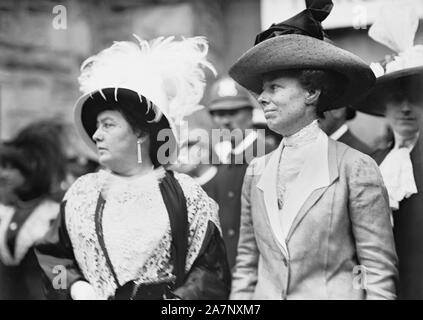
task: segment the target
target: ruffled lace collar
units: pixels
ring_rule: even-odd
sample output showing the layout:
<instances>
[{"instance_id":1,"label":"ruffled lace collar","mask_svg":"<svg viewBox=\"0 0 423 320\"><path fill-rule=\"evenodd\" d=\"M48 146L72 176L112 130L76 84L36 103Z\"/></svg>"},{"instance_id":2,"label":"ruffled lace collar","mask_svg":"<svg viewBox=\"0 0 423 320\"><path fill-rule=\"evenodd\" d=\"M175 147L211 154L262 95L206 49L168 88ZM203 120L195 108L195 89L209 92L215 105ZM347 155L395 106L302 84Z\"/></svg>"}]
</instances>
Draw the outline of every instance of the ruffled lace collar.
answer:
<instances>
[{"instance_id":1,"label":"ruffled lace collar","mask_svg":"<svg viewBox=\"0 0 423 320\"><path fill-rule=\"evenodd\" d=\"M149 172L143 175L134 176L130 177L126 177L117 175L107 170L100 170L98 173L98 180L100 185L102 197L106 200L110 190L116 191L131 190L137 190L139 186L143 186L147 185L156 184L165 176L165 170L162 166Z\"/></svg>"},{"instance_id":2,"label":"ruffled lace collar","mask_svg":"<svg viewBox=\"0 0 423 320\"><path fill-rule=\"evenodd\" d=\"M399 204L404 198L408 198L412 195L418 192L413 170L413 165L411 160L410 153L414 147L419 137L417 133L415 138L404 141L395 133L395 146L387 155L381 164L380 169L389 197L390 205L393 210L399 210Z\"/></svg>"},{"instance_id":3,"label":"ruffled lace collar","mask_svg":"<svg viewBox=\"0 0 423 320\"><path fill-rule=\"evenodd\" d=\"M282 142L285 147L296 147L311 143L316 140L320 131L319 125L317 120L314 120L314 121L294 134L290 136L284 137Z\"/></svg>"}]
</instances>

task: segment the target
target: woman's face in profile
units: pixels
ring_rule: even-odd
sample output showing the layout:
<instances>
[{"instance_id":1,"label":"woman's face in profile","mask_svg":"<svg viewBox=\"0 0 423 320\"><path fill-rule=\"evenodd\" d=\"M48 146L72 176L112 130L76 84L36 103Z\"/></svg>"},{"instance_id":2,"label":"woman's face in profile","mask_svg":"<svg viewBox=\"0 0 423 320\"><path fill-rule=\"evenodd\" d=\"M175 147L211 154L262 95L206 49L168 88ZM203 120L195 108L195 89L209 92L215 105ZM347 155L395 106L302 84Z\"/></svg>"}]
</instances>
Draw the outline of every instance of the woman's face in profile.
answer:
<instances>
[{"instance_id":1,"label":"woman's face in profile","mask_svg":"<svg viewBox=\"0 0 423 320\"><path fill-rule=\"evenodd\" d=\"M267 74L263 76L263 90L258 99L258 101L263 109L267 124L270 129L280 134L288 136L298 131L301 127L301 121L305 114L306 108L305 99L307 91L302 86L297 77L289 75L277 74Z\"/></svg>"},{"instance_id":2,"label":"woman's face in profile","mask_svg":"<svg viewBox=\"0 0 423 320\"><path fill-rule=\"evenodd\" d=\"M93 138L96 144L100 164L118 173L122 167L127 168L129 164L137 165L137 137L129 124L119 111L112 110L108 110L100 113L97 118L97 129L93 135Z\"/></svg>"}]
</instances>

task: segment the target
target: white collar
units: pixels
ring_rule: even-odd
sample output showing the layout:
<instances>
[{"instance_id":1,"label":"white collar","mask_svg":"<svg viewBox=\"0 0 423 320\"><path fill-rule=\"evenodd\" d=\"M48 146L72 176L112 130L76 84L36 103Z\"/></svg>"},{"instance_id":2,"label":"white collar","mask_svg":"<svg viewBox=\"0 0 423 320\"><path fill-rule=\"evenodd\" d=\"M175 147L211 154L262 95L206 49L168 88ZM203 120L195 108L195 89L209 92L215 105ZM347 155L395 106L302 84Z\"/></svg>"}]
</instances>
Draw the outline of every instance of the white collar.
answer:
<instances>
[{"instance_id":1,"label":"white collar","mask_svg":"<svg viewBox=\"0 0 423 320\"><path fill-rule=\"evenodd\" d=\"M328 148L328 137L319 127L317 139L313 145L311 153L316 156L310 157L306 160L296 181L290 193L298 196L288 199L284 207L285 212L293 213L288 222L291 227L285 228L290 230L289 234L284 233L280 222L280 215L277 203L277 177L276 173L284 147L282 141L278 148L272 153L268 162L260 173L262 174L257 184L257 188L263 191L263 197L266 209L274 236L278 241L279 246L286 256L287 250L286 239L293 230L300 220L295 218L307 212L306 207L302 207L311 194L315 191L329 185L331 180L329 171Z\"/></svg>"},{"instance_id":2,"label":"white collar","mask_svg":"<svg viewBox=\"0 0 423 320\"><path fill-rule=\"evenodd\" d=\"M318 124L317 120L312 121L312 122L295 133L289 136L284 137L282 141L283 145L289 147L295 147L302 146L302 145L310 143L316 140L321 130Z\"/></svg>"},{"instance_id":3,"label":"white collar","mask_svg":"<svg viewBox=\"0 0 423 320\"><path fill-rule=\"evenodd\" d=\"M413 166L411 159L410 154L418 139L418 133L415 138L407 140L405 147L399 147L398 145L400 140L398 135L394 133L396 138L395 141L395 146L386 156L380 165L380 169L386 188L388 192L390 205L393 210L399 209L399 204L404 198L408 198L412 195L418 192L414 177Z\"/></svg>"},{"instance_id":4,"label":"white collar","mask_svg":"<svg viewBox=\"0 0 423 320\"><path fill-rule=\"evenodd\" d=\"M247 149L257 138L257 133L254 129L253 131L251 131L243 141L235 147L232 153L236 155L241 153Z\"/></svg>"},{"instance_id":5,"label":"white collar","mask_svg":"<svg viewBox=\"0 0 423 320\"><path fill-rule=\"evenodd\" d=\"M216 143L214 147L214 150L218 157L220 162L224 164L226 164L230 163L230 155L232 147L231 146L231 142L229 141L223 141Z\"/></svg>"},{"instance_id":6,"label":"white collar","mask_svg":"<svg viewBox=\"0 0 423 320\"><path fill-rule=\"evenodd\" d=\"M394 149L398 149L400 141L402 141L403 144L405 144L405 148L409 150L409 152L411 152L416 144L419 137L419 132L417 132L415 136L413 138L403 141L402 137L394 131L394 135L395 139L394 140L395 142Z\"/></svg>"},{"instance_id":7,"label":"white collar","mask_svg":"<svg viewBox=\"0 0 423 320\"><path fill-rule=\"evenodd\" d=\"M341 137L348 131L348 127L347 124L343 124L334 132L330 135L330 138L334 139L332 140L337 140Z\"/></svg>"},{"instance_id":8,"label":"white collar","mask_svg":"<svg viewBox=\"0 0 423 320\"><path fill-rule=\"evenodd\" d=\"M193 177L194 181L195 181L200 185L202 186L208 182L216 175L218 170L216 166L212 166L206 170L202 175L197 177Z\"/></svg>"},{"instance_id":9,"label":"white collar","mask_svg":"<svg viewBox=\"0 0 423 320\"><path fill-rule=\"evenodd\" d=\"M166 172L163 167L158 167L147 173L142 175L128 176L130 177L122 176L113 173L107 169L103 169L98 172L98 177L101 187L101 194L106 201L109 196L112 189L113 191L125 192L125 190L137 190L137 187L142 186L148 184L154 185L159 183L164 177Z\"/></svg>"},{"instance_id":10,"label":"white collar","mask_svg":"<svg viewBox=\"0 0 423 320\"><path fill-rule=\"evenodd\" d=\"M243 152L256 140L258 135L256 130L250 129L251 131L232 151L231 141L222 141L216 144L214 148L217 155L221 163L225 164L229 164L231 159L230 158L231 153L235 155L239 154Z\"/></svg>"}]
</instances>

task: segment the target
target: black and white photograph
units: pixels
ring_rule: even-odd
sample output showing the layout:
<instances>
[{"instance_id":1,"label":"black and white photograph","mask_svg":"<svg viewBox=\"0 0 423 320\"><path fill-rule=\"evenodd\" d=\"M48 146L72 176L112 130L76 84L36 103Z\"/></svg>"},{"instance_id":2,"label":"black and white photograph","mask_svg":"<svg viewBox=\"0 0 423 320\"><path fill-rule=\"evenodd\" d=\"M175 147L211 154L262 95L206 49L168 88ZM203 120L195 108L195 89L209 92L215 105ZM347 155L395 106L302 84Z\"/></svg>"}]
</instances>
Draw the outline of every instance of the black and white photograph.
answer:
<instances>
[{"instance_id":1,"label":"black and white photograph","mask_svg":"<svg viewBox=\"0 0 423 320\"><path fill-rule=\"evenodd\" d=\"M277 305L265 304L270 300L423 300L423 139L419 136L423 126L423 0L0 0L0 300L155 300L153 315L193 318L235 316L270 316Z\"/></svg>"}]
</instances>

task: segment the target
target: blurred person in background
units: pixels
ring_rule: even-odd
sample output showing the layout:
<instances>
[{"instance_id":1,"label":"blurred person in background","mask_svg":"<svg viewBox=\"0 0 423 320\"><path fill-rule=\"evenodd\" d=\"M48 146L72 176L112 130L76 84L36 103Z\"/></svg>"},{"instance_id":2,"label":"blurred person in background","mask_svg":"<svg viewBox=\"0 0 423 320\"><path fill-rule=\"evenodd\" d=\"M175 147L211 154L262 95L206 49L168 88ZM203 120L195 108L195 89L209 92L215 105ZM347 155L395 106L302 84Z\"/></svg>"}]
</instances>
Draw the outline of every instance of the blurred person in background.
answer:
<instances>
[{"instance_id":1,"label":"blurred person in background","mask_svg":"<svg viewBox=\"0 0 423 320\"><path fill-rule=\"evenodd\" d=\"M245 150L253 145L257 138L257 133L251 130L247 136L246 130L253 128L253 105L252 98L246 90L240 86L232 79L228 76L223 76L212 84L210 91L210 100L208 107L211 117L220 130L226 129L231 135L222 134L224 140L215 144L214 149L219 159L220 163L225 164L231 163L232 157L237 154L242 154Z\"/></svg>"},{"instance_id":2,"label":"blurred person in background","mask_svg":"<svg viewBox=\"0 0 423 320\"><path fill-rule=\"evenodd\" d=\"M210 92L211 96L208 108L213 120L218 126L222 133L227 129L231 136L228 139L216 144L215 151L218 156L221 163L218 167L217 173L214 179L214 183L217 187L214 197L219 206L219 214L230 267L234 266L235 262L239 232L241 209L241 194L242 182L249 163L252 159L248 159L247 155L260 156L264 154L264 137L253 130L253 113L254 107L251 95L243 88L228 76L224 76L212 84ZM225 134L221 135L225 138Z\"/></svg>"},{"instance_id":3,"label":"blurred person in background","mask_svg":"<svg viewBox=\"0 0 423 320\"><path fill-rule=\"evenodd\" d=\"M344 143L349 146L359 151L369 155L373 152L370 147L363 142L355 135L351 132L348 126L347 122L353 120L356 116L356 110L352 108L348 107L344 107L335 109L324 112L319 120L319 124L322 130L331 138L340 142Z\"/></svg>"},{"instance_id":4,"label":"blurred person in background","mask_svg":"<svg viewBox=\"0 0 423 320\"><path fill-rule=\"evenodd\" d=\"M376 85L359 105L361 111L374 115L385 117L393 132L389 145L374 152L372 156L379 165L389 195L390 205L393 211L392 219L396 248L399 260L399 299L423 299L423 144L423 140L420 136L423 128L423 45L414 45L414 39L418 26L419 19L412 8L402 7L396 8L388 7L383 11L369 30L369 36L376 41L387 46L398 53L379 62L370 64L377 77Z\"/></svg>"},{"instance_id":5,"label":"blurred person in background","mask_svg":"<svg viewBox=\"0 0 423 320\"><path fill-rule=\"evenodd\" d=\"M185 146L186 157L181 157L179 163L172 168L178 172L187 174L193 178L195 182L197 182L212 199L217 200L217 192L218 186L215 178L218 171L218 167L212 163L212 153L213 151L210 142L209 136L205 137L195 134L197 130L193 129L189 134L189 138Z\"/></svg>"},{"instance_id":6,"label":"blurred person in background","mask_svg":"<svg viewBox=\"0 0 423 320\"><path fill-rule=\"evenodd\" d=\"M62 197L66 191L73 182L79 177L85 174L97 171L99 168L97 157L92 151L85 147L82 140L79 137L72 123L70 123L58 117L53 119L40 120L33 124L37 131L49 136L56 137L53 142L57 144L65 158L63 163L66 173L66 177L61 186L62 193Z\"/></svg>"},{"instance_id":7,"label":"blurred person in background","mask_svg":"<svg viewBox=\"0 0 423 320\"><path fill-rule=\"evenodd\" d=\"M85 145L78 135L73 124L56 118L55 123L55 128L60 138L63 151L65 153L68 178L69 183L71 184L78 178L83 175L94 172L100 169L97 155L86 147Z\"/></svg>"},{"instance_id":8,"label":"blurred person in background","mask_svg":"<svg viewBox=\"0 0 423 320\"><path fill-rule=\"evenodd\" d=\"M62 186L66 184L66 158L53 122L45 121L31 124L18 133L14 139L3 144L0 148L0 287L0 299L41 299L45 296L42 291L41 271L32 248L46 233L59 212L59 201L63 194Z\"/></svg>"}]
</instances>

